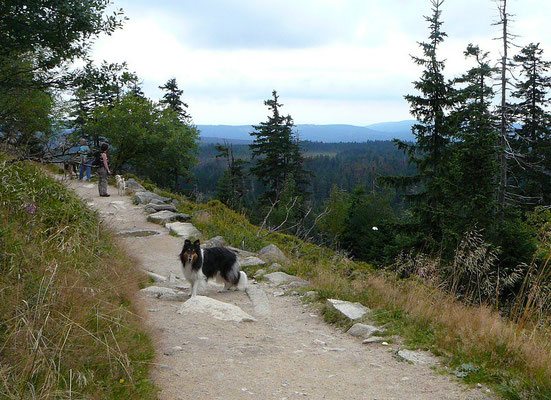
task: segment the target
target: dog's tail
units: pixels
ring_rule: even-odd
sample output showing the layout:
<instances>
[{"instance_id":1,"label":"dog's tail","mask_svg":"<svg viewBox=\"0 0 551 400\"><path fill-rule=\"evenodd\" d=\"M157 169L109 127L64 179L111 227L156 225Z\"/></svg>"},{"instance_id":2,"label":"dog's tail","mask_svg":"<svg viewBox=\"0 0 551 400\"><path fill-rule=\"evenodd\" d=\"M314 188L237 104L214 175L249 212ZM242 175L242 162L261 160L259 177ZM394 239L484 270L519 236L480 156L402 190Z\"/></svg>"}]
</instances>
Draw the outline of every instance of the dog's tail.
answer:
<instances>
[{"instance_id":1,"label":"dog's tail","mask_svg":"<svg viewBox=\"0 0 551 400\"><path fill-rule=\"evenodd\" d=\"M248 281L247 275L242 271L240 271L239 274L239 279L237 285L237 289L243 291L246 289Z\"/></svg>"}]
</instances>

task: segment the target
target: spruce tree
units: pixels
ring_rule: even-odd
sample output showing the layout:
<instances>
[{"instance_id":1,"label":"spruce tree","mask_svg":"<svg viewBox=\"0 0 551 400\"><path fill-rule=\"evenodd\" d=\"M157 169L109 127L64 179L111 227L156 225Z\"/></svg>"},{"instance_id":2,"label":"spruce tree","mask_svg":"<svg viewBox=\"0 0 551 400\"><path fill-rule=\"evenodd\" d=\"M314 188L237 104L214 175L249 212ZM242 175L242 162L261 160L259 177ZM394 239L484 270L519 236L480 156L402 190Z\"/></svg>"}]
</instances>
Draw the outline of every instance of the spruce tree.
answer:
<instances>
[{"instance_id":1,"label":"spruce tree","mask_svg":"<svg viewBox=\"0 0 551 400\"><path fill-rule=\"evenodd\" d=\"M290 115L285 116L281 115L280 110L282 104L278 103L278 96L275 89L272 93L272 99L267 100L263 103L268 107L272 114L266 122L261 122L258 126L253 126L255 131L251 133L256 137L250 146L252 158L256 160L256 164L250 169L263 184L265 189L264 198L273 201L277 201L284 188L285 182L291 180L295 182L293 192L295 196L305 197L308 173L303 168L304 159L300 147L298 139L293 131L294 124Z\"/></svg>"},{"instance_id":2,"label":"spruce tree","mask_svg":"<svg viewBox=\"0 0 551 400\"><path fill-rule=\"evenodd\" d=\"M222 178L218 181L216 197L232 209L238 209L242 206L245 193L245 173L244 168L247 163L245 160L234 157L233 146L230 144L224 143L224 145L218 144L214 147L220 153L216 155L216 158L224 158L227 164L227 168Z\"/></svg>"},{"instance_id":3,"label":"spruce tree","mask_svg":"<svg viewBox=\"0 0 551 400\"><path fill-rule=\"evenodd\" d=\"M464 55L475 60L476 65L454 82L458 87L454 92L455 100L453 109L448 118L450 131L453 135L452 154L445 186L445 194L447 199L446 216L443 226L455 241L459 240L463 234L475 226L485 231L488 235L495 231L496 214L498 210L497 203L498 182L496 178L499 174L499 152L496 146L499 136L495 119L492 114L491 105L494 94L492 87L492 79L498 70L489 65L488 53L480 51L478 46L469 45ZM456 243L451 243L454 248Z\"/></svg>"},{"instance_id":4,"label":"spruce tree","mask_svg":"<svg viewBox=\"0 0 551 400\"><path fill-rule=\"evenodd\" d=\"M179 89L175 78L170 78L163 86L159 86L165 93L160 101L160 103L171 109L178 114L180 120L184 123L189 124L191 121L191 117L187 111L188 105L181 100L184 90Z\"/></svg>"},{"instance_id":5,"label":"spruce tree","mask_svg":"<svg viewBox=\"0 0 551 400\"><path fill-rule=\"evenodd\" d=\"M513 173L517 190L516 195L521 197L519 203L526 209L531 209L537 205L551 205L551 114L548 110L550 104L549 93L551 86L551 77L547 75L551 66L551 62L543 60L543 51L538 44L532 43L522 49L520 53L514 57L514 61L521 67L521 78L516 85L516 90L512 92L512 97L518 99L519 103L515 105L515 120L521 127L516 129L513 144L519 163L514 166Z\"/></svg>"},{"instance_id":6,"label":"spruce tree","mask_svg":"<svg viewBox=\"0 0 551 400\"><path fill-rule=\"evenodd\" d=\"M441 7L444 0L431 0L432 8L432 15L424 18L429 24L429 41L419 43L423 53L421 57L412 56L413 61L424 68L420 79L414 82L414 87L420 94L404 96L410 105L411 112L418 122L411 128L416 140L413 144L394 139L397 146L408 154L409 162L417 167L417 174L413 176L388 177L383 180L404 189L409 189L406 198L412 206L411 210L417 222L412 229L428 234L437 240L441 237L441 217L444 205L443 181L448 168L450 137L447 127L446 111L452 104L450 83L446 81L443 74L444 62L438 58L439 46L447 35L441 29Z\"/></svg>"}]
</instances>

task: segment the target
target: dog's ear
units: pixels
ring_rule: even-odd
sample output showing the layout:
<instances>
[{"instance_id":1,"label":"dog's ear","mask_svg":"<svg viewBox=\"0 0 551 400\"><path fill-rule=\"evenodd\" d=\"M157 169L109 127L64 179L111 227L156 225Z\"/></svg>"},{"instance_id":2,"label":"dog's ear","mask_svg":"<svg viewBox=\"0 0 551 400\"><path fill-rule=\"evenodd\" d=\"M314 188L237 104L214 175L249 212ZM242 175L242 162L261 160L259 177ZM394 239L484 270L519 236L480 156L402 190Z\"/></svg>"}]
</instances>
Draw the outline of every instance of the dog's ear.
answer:
<instances>
[{"instance_id":1,"label":"dog's ear","mask_svg":"<svg viewBox=\"0 0 551 400\"><path fill-rule=\"evenodd\" d=\"M200 240L198 239L193 243L194 245L195 246L200 246Z\"/></svg>"}]
</instances>

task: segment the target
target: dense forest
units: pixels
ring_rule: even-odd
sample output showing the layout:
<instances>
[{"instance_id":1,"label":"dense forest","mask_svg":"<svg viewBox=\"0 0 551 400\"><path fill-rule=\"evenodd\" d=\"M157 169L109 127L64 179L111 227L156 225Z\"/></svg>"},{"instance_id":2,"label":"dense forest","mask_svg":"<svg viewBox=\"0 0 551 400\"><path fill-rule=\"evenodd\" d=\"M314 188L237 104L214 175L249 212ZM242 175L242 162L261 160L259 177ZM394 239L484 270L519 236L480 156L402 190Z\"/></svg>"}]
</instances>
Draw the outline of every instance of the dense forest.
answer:
<instances>
[{"instance_id":1,"label":"dense forest","mask_svg":"<svg viewBox=\"0 0 551 400\"><path fill-rule=\"evenodd\" d=\"M305 141L300 143L305 158L304 163L305 169L312 173L309 182L310 199L317 205L323 204L324 200L328 198L334 185L341 189L351 192L358 186L362 185L372 191L379 188L377 181L378 177L389 175L404 175L413 174L414 168L408 163L407 158L391 141L377 141L358 143L326 143ZM216 193L216 184L222 177L227 167L224 161L216 157L218 153L215 144L199 145L198 158L199 162L192 170L193 181L181 185L188 190L195 190L209 198L213 198ZM250 162L250 151L248 145L234 144L233 148L234 156ZM254 196L258 194L261 189L249 174L246 184L249 193Z\"/></svg>"}]
</instances>

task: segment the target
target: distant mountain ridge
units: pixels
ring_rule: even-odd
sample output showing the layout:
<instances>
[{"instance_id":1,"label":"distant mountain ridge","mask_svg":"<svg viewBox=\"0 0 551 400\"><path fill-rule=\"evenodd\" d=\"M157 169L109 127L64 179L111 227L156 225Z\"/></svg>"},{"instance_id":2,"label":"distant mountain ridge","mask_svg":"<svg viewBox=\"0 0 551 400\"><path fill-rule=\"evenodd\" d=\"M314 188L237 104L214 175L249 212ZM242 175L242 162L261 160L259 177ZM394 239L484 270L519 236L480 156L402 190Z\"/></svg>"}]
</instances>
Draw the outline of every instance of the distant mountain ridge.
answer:
<instances>
[{"instance_id":1,"label":"distant mountain ridge","mask_svg":"<svg viewBox=\"0 0 551 400\"><path fill-rule=\"evenodd\" d=\"M349 142L358 142L399 139L409 141L413 140L413 136L411 133L411 125L415 123L414 119L405 121L391 122L386 122L365 126L361 126L342 124L320 125L310 124L300 124L296 125L296 129L301 140L324 142L328 143ZM224 138L230 142L250 142L254 139L250 134L253 130L252 126L248 125L196 125L201 132L201 141L204 143L212 143Z\"/></svg>"}]
</instances>

